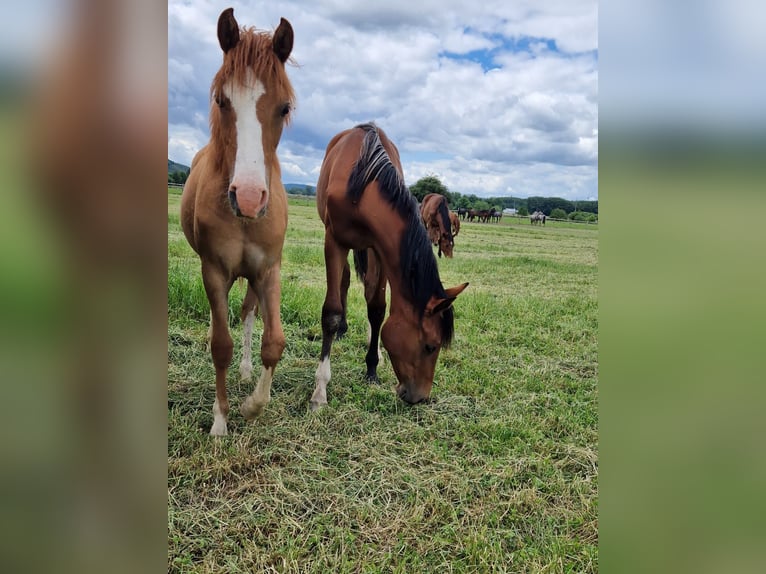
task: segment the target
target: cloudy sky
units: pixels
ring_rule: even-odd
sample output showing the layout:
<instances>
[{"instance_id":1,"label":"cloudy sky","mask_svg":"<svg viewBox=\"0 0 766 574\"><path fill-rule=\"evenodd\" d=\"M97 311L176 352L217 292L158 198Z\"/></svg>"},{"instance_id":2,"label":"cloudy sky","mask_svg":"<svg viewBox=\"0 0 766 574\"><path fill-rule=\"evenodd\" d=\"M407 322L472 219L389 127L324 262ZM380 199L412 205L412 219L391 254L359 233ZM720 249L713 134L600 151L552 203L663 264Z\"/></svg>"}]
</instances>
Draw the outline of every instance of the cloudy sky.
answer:
<instances>
[{"instance_id":1,"label":"cloudy sky","mask_svg":"<svg viewBox=\"0 0 766 574\"><path fill-rule=\"evenodd\" d=\"M406 181L411 185L425 175L436 175L451 191L482 196L556 196L572 199L598 199L598 6L596 0L473 0L297 0L278 2L171 0L168 5L168 158L189 166L194 153L208 141L209 86L223 58L216 36L216 22L221 11L233 5L238 23L272 31L284 16L295 28L294 65L287 68L298 98L292 124L284 131L279 150L284 182L315 185L327 143L338 131L372 119L387 132L400 149Z\"/></svg>"}]
</instances>

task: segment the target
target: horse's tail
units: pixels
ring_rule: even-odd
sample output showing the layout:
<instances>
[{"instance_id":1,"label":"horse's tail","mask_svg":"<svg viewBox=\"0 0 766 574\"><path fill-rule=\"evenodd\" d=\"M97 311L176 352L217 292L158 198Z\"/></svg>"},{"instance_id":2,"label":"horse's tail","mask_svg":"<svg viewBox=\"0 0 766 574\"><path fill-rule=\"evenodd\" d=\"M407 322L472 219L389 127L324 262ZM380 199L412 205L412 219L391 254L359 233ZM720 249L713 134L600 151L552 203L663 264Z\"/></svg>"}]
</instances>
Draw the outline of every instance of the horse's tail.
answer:
<instances>
[{"instance_id":1,"label":"horse's tail","mask_svg":"<svg viewBox=\"0 0 766 574\"><path fill-rule=\"evenodd\" d=\"M364 281L365 276L367 272L368 266L368 256L367 249L363 249L359 250L354 250L353 253L355 271L357 276L360 281Z\"/></svg>"}]
</instances>

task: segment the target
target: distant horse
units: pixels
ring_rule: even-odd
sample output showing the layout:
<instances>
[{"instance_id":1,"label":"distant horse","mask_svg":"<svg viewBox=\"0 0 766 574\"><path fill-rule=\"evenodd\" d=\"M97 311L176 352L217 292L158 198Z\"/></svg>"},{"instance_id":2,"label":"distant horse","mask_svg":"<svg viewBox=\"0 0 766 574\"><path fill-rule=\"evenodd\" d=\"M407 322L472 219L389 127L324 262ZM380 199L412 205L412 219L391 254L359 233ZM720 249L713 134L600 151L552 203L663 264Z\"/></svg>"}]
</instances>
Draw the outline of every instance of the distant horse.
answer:
<instances>
[{"instance_id":1,"label":"distant horse","mask_svg":"<svg viewBox=\"0 0 766 574\"><path fill-rule=\"evenodd\" d=\"M460 219L465 220L468 214L469 209L465 208L459 207L457 211L457 214Z\"/></svg>"},{"instance_id":2,"label":"distant horse","mask_svg":"<svg viewBox=\"0 0 766 574\"><path fill-rule=\"evenodd\" d=\"M350 275L347 253L353 249L356 272L364 284L370 333L366 362L368 380L376 382L379 357L378 340L380 336L398 380L396 392L403 401L414 404L429 399L437 359L441 348L449 345L453 337L454 321L452 304L469 283L445 290L440 279L437 264L414 197L405 185L397 148L375 124L369 123L339 133L328 144L317 184L317 208L325 227L325 254L327 290L322 310L322 345L320 363L315 373L316 386L310 402L314 411L327 403L326 387L331 375L329 356L334 336L345 319ZM391 287L390 315L381 329L386 309L386 283Z\"/></svg>"},{"instance_id":3,"label":"distant horse","mask_svg":"<svg viewBox=\"0 0 766 574\"><path fill-rule=\"evenodd\" d=\"M443 195L432 193L424 197L420 207L421 218L433 245L438 246L438 254L440 258L443 251L446 257L452 257L454 244L451 221L449 216L450 212L447 204L447 200Z\"/></svg>"},{"instance_id":4,"label":"distant horse","mask_svg":"<svg viewBox=\"0 0 766 574\"><path fill-rule=\"evenodd\" d=\"M501 210L495 210L492 216L495 222L499 223L502 217L503 213Z\"/></svg>"},{"instance_id":5,"label":"distant horse","mask_svg":"<svg viewBox=\"0 0 766 574\"><path fill-rule=\"evenodd\" d=\"M545 225L546 215L542 211L536 210L530 217L530 224L541 224Z\"/></svg>"},{"instance_id":6,"label":"distant horse","mask_svg":"<svg viewBox=\"0 0 766 574\"><path fill-rule=\"evenodd\" d=\"M484 210L478 210L476 214L479 220L480 221L485 223L489 221L491 215L491 211L487 209L482 209Z\"/></svg>"},{"instance_id":7,"label":"distant horse","mask_svg":"<svg viewBox=\"0 0 766 574\"><path fill-rule=\"evenodd\" d=\"M273 35L250 28L240 28L230 7L222 12L218 21L218 39L223 52L223 63L212 82L210 121L211 140L195 156L181 199L181 225L189 243L200 258L203 282L211 310L210 347L216 374L216 397L213 407L214 419L210 435L226 435L229 406L226 388L227 370L233 355L233 343L228 328L228 294L236 278L243 277L249 284L240 312L244 324L243 355L239 370L242 380L249 381L252 373L251 346L254 317L259 303L262 310L264 326L261 347L262 370L254 392L244 400L240 409L245 418L252 419L269 403L272 376L286 344L280 319L280 274L282 250L287 223L287 202L276 152L283 128L288 120L295 97L284 66L293 48L293 30L288 20L282 19Z\"/></svg>"},{"instance_id":8,"label":"distant horse","mask_svg":"<svg viewBox=\"0 0 766 574\"><path fill-rule=\"evenodd\" d=\"M472 222L477 215L477 211L474 209L470 209L467 214L467 218L469 222Z\"/></svg>"},{"instance_id":9,"label":"distant horse","mask_svg":"<svg viewBox=\"0 0 766 574\"><path fill-rule=\"evenodd\" d=\"M453 239L458 235L460 228L460 219L458 215L454 212L450 211L449 216L451 224L451 228Z\"/></svg>"}]
</instances>

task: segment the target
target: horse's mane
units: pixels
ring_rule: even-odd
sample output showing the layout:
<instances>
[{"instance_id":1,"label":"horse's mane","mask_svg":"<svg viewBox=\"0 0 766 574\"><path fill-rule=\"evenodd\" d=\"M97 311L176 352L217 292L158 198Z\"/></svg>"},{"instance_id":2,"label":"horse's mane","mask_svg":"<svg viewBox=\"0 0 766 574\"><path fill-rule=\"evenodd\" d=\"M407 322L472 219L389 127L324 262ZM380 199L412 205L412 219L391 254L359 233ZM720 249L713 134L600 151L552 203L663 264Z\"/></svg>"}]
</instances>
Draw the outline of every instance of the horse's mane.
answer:
<instances>
[{"instance_id":1,"label":"horse's mane","mask_svg":"<svg viewBox=\"0 0 766 574\"><path fill-rule=\"evenodd\" d=\"M451 232L451 223L449 217L449 211L447 207L447 199L442 195L439 199L437 210L441 218L443 227L451 238L452 235Z\"/></svg>"},{"instance_id":2,"label":"horse's mane","mask_svg":"<svg viewBox=\"0 0 766 574\"><path fill-rule=\"evenodd\" d=\"M377 126L373 123L365 123L355 127L366 132L359 158L350 174L347 187L347 194L354 200L358 200L368 185L377 180L380 193L405 221L405 227L400 246L400 268L406 297L413 303L421 318L432 295L441 298L447 297L439 276L436 259L425 229L421 222L420 214L416 200L405 184L402 175L392 162L381 141ZM442 314L442 347L449 347L454 333L454 317L451 305ZM355 253L355 265L358 274L363 273L360 264L366 266L366 257Z\"/></svg>"},{"instance_id":3,"label":"horse's mane","mask_svg":"<svg viewBox=\"0 0 766 574\"><path fill-rule=\"evenodd\" d=\"M295 100L295 95L283 64L273 50L272 32L257 30L253 27L241 27L239 40L235 46L223 55L223 63L213 80L210 90L211 103L210 120L211 141L215 150L216 163L222 166L224 150L231 146L234 135L231 130L226 128L221 120L221 111L215 102L227 82L233 79L237 83L245 83L249 70L266 85L275 87L278 92L283 93L286 100L292 105Z\"/></svg>"}]
</instances>

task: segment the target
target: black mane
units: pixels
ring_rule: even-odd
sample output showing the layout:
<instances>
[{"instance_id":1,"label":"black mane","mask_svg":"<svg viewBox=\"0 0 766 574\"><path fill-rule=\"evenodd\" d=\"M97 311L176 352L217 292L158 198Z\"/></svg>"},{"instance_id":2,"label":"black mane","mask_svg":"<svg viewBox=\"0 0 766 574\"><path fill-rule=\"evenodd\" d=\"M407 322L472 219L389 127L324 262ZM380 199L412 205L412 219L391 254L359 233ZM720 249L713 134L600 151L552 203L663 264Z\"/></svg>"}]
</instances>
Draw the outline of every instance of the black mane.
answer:
<instances>
[{"instance_id":1,"label":"black mane","mask_svg":"<svg viewBox=\"0 0 766 574\"><path fill-rule=\"evenodd\" d=\"M422 224L417 202L405 184L402 176L391 161L380 139L377 126L372 122L355 126L366 131L360 155L349 177L347 191L352 200L358 200L368 185L377 180L382 196L392 205L405 222L405 230L401 239L400 250L400 269L405 289L405 295L415 306L421 318L432 295L442 299L447 297L439 276L437 262L424 226ZM451 305L442 314L442 346L448 347L452 340L454 328L454 317ZM360 255L355 254L355 263L359 274Z\"/></svg>"},{"instance_id":2,"label":"black mane","mask_svg":"<svg viewBox=\"0 0 766 574\"><path fill-rule=\"evenodd\" d=\"M449 217L449 211L447 205L447 200L442 196L438 206L438 213L442 220L443 227L451 240L452 240L451 223Z\"/></svg>"}]
</instances>

